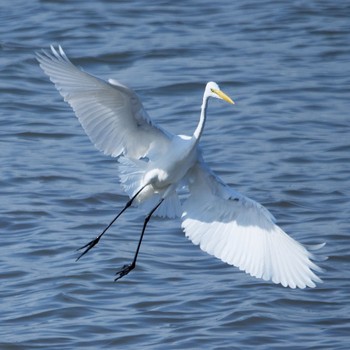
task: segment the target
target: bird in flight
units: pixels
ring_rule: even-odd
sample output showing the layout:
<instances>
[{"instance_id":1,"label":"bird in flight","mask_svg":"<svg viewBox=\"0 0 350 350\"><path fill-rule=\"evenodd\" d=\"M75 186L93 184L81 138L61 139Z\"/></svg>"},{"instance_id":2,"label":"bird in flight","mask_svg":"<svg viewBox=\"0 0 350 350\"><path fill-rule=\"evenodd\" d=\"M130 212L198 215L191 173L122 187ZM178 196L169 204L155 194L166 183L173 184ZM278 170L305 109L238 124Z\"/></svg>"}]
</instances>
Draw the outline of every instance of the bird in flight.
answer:
<instances>
[{"instance_id":1,"label":"bird in flight","mask_svg":"<svg viewBox=\"0 0 350 350\"><path fill-rule=\"evenodd\" d=\"M203 159L199 143L205 125L208 101L211 97L235 104L214 82L208 82L205 87L198 124L192 135L175 135L158 126L151 120L136 93L116 80L110 79L106 82L83 71L73 64L60 46L56 49L51 45L51 51L43 50L36 55L40 66L49 77L65 100L72 108L85 131L94 145L105 154L118 158L119 174L121 185L130 198L122 210L98 236L77 250L82 251L77 261L98 243L103 235L125 210L133 204L143 205L150 210L145 218L139 241L132 262L122 267L116 274L115 280L119 280L135 268L138 255L146 227L153 214L163 217L172 218L180 217L185 235L204 251L231 265L235 266L253 276L287 287L296 288L314 287L322 280L314 273L322 270L313 262L315 255L310 251L320 249L324 244L314 245L307 248L292 238L276 225L274 217L265 207L230 188L210 169ZM189 193L185 200L180 200L178 191L185 187Z\"/></svg>"}]
</instances>

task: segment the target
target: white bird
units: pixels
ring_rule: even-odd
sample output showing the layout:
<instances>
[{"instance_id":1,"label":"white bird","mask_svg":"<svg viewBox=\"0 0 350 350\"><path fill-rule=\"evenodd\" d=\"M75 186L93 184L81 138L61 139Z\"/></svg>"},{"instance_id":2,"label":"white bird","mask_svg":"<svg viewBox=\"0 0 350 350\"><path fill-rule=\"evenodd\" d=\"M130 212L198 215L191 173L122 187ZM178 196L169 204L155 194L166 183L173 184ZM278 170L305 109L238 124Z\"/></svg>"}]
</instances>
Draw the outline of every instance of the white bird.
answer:
<instances>
[{"instance_id":1,"label":"white bird","mask_svg":"<svg viewBox=\"0 0 350 350\"><path fill-rule=\"evenodd\" d=\"M187 237L204 251L253 276L294 288L315 287L315 282L323 282L313 271L322 271L313 261L316 257L301 244L289 236L275 223L275 219L265 207L233 190L211 171L202 158L199 143L205 124L208 101L211 97L235 104L214 82L207 83L203 97L200 117L198 125L191 136L175 135L163 130L150 119L137 95L129 88L112 79L105 82L77 68L68 58L60 46L56 49L51 46L51 52L41 51L37 56L40 66L49 77L65 100L72 107L82 126L94 145L101 151L113 157L118 157L121 184L131 199L100 235L79 249L85 249L77 260L95 246L106 231L132 203L152 205L152 209L146 217L133 261L118 271L116 281L135 268L138 254L146 226L153 213L160 216L172 218L181 216L182 227ZM177 191L185 185L190 195L181 204ZM325 244L309 247L310 250L320 248Z\"/></svg>"}]
</instances>

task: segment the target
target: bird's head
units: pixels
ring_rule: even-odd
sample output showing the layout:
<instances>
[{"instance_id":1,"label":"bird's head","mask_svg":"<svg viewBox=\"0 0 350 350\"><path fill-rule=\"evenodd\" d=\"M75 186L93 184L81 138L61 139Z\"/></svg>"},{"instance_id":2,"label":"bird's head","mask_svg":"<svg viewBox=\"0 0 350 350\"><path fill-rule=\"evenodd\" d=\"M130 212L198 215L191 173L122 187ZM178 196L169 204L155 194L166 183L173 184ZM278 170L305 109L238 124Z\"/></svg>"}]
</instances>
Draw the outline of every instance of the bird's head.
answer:
<instances>
[{"instance_id":1,"label":"bird's head","mask_svg":"<svg viewBox=\"0 0 350 350\"><path fill-rule=\"evenodd\" d=\"M220 89L217 83L213 82L208 82L206 86L206 88L205 92L206 96L221 99L229 103L234 104L236 103L228 96L223 92Z\"/></svg>"}]
</instances>

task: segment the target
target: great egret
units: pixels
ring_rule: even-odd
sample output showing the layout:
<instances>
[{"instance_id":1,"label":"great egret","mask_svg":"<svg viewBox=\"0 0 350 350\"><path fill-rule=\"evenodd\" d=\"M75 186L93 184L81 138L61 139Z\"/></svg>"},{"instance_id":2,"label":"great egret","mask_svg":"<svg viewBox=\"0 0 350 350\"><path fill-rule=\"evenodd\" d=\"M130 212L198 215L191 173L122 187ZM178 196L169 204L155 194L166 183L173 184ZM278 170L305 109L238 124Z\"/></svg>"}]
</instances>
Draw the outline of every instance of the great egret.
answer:
<instances>
[{"instance_id":1,"label":"great egret","mask_svg":"<svg viewBox=\"0 0 350 350\"><path fill-rule=\"evenodd\" d=\"M203 97L199 122L192 136L174 135L157 126L149 117L137 95L127 87L112 79L106 82L86 73L73 65L60 46L56 49L51 45L51 52L43 51L37 55L40 66L49 77L65 100L73 109L86 133L97 148L104 153L118 158L121 184L131 199L100 235L79 249L84 249L77 260L95 246L107 230L132 203L147 203L151 209L146 217L133 261L118 271L115 280L119 279L134 269L145 229L152 214L172 218L181 216L183 230L188 238L203 250L229 264L235 266L253 276L294 288L315 287L315 282L323 282L314 272L322 270L312 261L316 258L304 246L293 239L275 224L275 220L268 210L258 203L231 189L211 171L204 161L198 144L204 128L209 97L221 99L229 103L235 103L213 82L207 83ZM189 197L181 204L176 190L184 186L188 187ZM319 249L323 244L308 249Z\"/></svg>"}]
</instances>

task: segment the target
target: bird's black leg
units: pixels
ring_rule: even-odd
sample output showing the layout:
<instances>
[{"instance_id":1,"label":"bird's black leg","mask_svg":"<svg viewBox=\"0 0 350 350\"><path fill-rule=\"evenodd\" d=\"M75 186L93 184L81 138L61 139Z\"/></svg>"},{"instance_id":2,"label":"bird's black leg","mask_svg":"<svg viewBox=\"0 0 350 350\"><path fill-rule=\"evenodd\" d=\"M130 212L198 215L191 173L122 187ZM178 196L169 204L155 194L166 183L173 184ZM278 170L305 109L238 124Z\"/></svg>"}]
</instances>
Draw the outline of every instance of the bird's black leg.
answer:
<instances>
[{"instance_id":1,"label":"bird's black leg","mask_svg":"<svg viewBox=\"0 0 350 350\"><path fill-rule=\"evenodd\" d=\"M91 249L99 242L101 238L104 234L113 224L126 209L129 208L135 199L140 193L144 188L146 186L144 186L128 201L124 207L118 214L100 234L94 239L85 245L77 249L78 251L84 249L85 249L79 256L76 260L77 261Z\"/></svg>"},{"instance_id":2,"label":"bird's black leg","mask_svg":"<svg viewBox=\"0 0 350 350\"><path fill-rule=\"evenodd\" d=\"M126 275L132 270L135 268L137 259L141 244L144 234L146 227L151 217L161 204L163 202L164 198L162 198L159 203L155 206L145 218L141 234L136 251L132 263L128 265L124 265L120 270L116 272L117 278L116 276L115 281L119 280L121 278Z\"/></svg>"}]
</instances>

